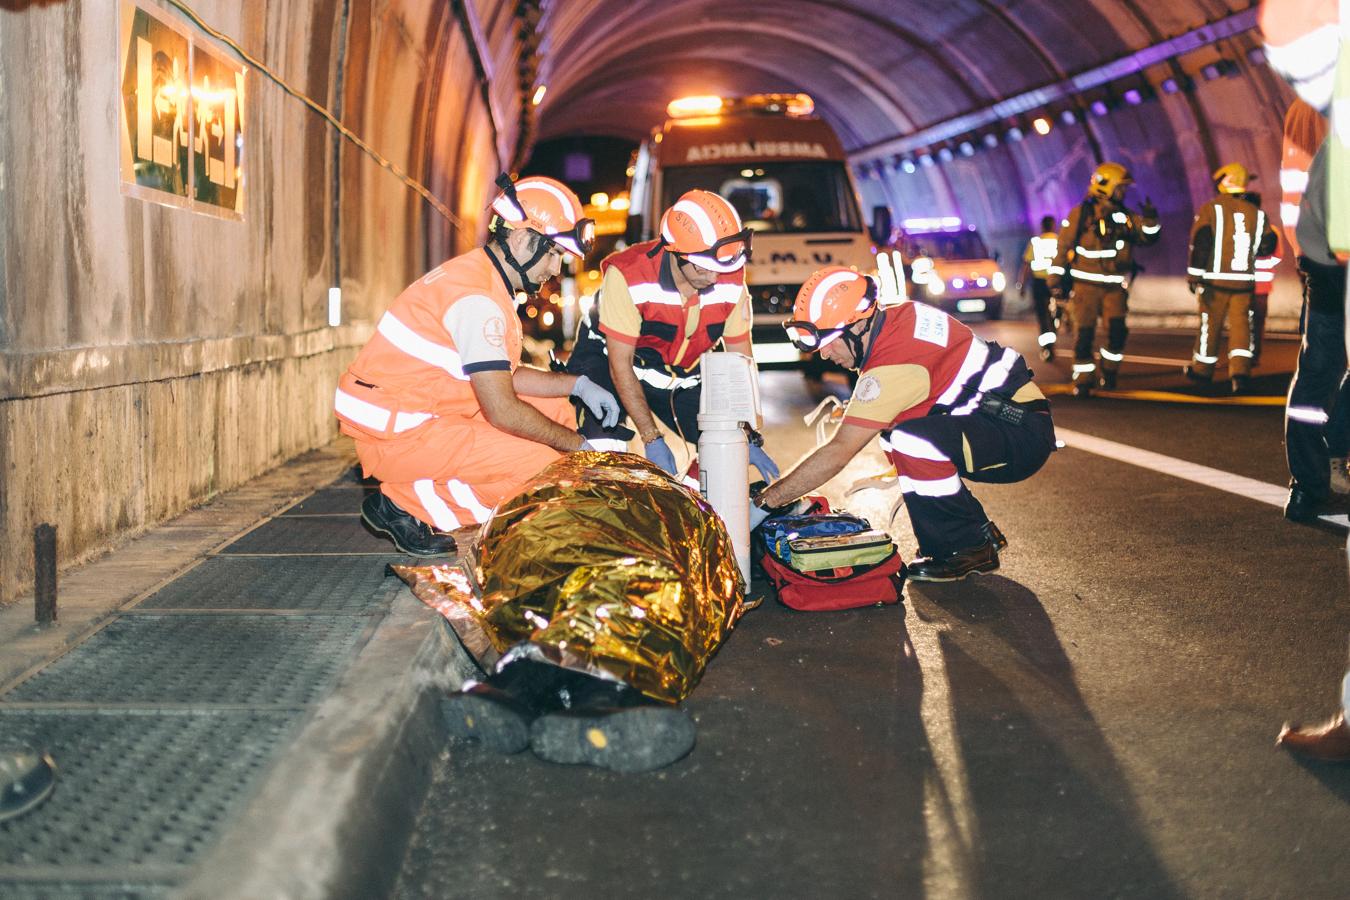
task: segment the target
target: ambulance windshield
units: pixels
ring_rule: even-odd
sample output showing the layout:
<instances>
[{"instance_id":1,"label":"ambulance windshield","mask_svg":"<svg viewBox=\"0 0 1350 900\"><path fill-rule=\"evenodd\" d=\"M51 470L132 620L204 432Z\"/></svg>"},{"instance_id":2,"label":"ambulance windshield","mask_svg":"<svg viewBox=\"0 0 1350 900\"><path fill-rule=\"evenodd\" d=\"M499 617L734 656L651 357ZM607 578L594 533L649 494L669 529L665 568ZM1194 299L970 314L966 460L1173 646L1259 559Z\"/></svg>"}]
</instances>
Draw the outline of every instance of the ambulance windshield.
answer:
<instances>
[{"instance_id":1,"label":"ambulance windshield","mask_svg":"<svg viewBox=\"0 0 1350 900\"><path fill-rule=\"evenodd\" d=\"M747 227L760 232L791 233L862 232L859 211L843 162L764 162L677 167L664 170L664 204L666 209L688 190L699 188L719 193L735 206Z\"/></svg>"},{"instance_id":2,"label":"ambulance windshield","mask_svg":"<svg viewBox=\"0 0 1350 900\"><path fill-rule=\"evenodd\" d=\"M904 246L905 257L910 259L921 256L950 260L968 260L989 258L989 253L978 232L972 230L924 233L910 233L905 235Z\"/></svg>"}]
</instances>

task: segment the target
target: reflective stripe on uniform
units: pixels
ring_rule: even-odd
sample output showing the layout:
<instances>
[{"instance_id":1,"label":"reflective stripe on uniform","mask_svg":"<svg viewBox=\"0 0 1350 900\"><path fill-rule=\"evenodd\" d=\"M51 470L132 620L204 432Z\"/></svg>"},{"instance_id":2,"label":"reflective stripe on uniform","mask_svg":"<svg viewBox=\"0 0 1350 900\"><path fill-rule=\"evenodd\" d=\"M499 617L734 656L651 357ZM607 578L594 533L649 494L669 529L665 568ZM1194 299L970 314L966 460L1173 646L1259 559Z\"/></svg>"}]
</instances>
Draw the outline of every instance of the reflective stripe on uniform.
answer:
<instances>
[{"instance_id":1,"label":"reflective stripe on uniform","mask_svg":"<svg viewBox=\"0 0 1350 900\"><path fill-rule=\"evenodd\" d=\"M962 485L959 475L953 475L940 479L927 480L913 479L904 475L898 477L898 483L902 493L914 493L922 496L937 497L954 495L961 491Z\"/></svg>"},{"instance_id":2,"label":"reflective stripe on uniform","mask_svg":"<svg viewBox=\"0 0 1350 900\"><path fill-rule=\"evenodd\" d=\"M629 294L635 305L642 303L650 303L679 306L684 306L684 300L679 294L666 291L659 283L637 283L629 286Z\"/></svg>"},{"instance_id":3,"label":"reflective stripe on uniform","mask_svg":"<svg viewBox=\"0 0 1350 900\"><path fill-rule=\"evenodd\" d=\"M1125 281L1125 277L1121 275L1109 275L1087 272L1072 267L1069 271L1074 278L1092 282L1112 284L1123 284Z\"/></svg>"},{"instance_id":4,"label":"reflective stripe on uniform","mask_svg":"<svg viewBox=\"0 0 1350 900\"><path fill-rule=\"evenodd\" d=\"M1161 228L1161 224L1157 224L1153 225L1142 225L1141 228L1142 233L1150 236L1159 232Z\"/></svg>"},{"instance_id":5,"label":"reflective stripe on uniform","mask_svg":"<svg viewBox=\"0 0 1350 900\"><path fill-rule=\"evenodd\" d=\"M882 438L880 443L884 452L896 452L913 458L939 462L950 462L949 457L929 441L898 429L890 432L888 438Z\"/></svg>"},{"instance_id":6,"label":"reflective stripe on uniform","mask_svg":"<svg viewBox=\"0 0 1350 900\"><path fill-rule=\"evenodd\" d=\"M1229 358L1236 357L1253 358L1255 354L1251 350L1243 348L1234 348L1229 350Z\"/></svg>"},{"instance_id":7,"label":"reflective stripe on uniform","mask_svg":"<svg viewBox=\"0 0 1350 900\"><path fill-rule=\"evenodd\" d=\"M408 355L445 371L453 377L460 380L469 380L464 371L459 353L451 347L434 342L418 334L390 312L386 312L377 326L377 331L394 346Z\"/></svg>"},{"instance_id":8,"label":"reflective stripe on uniform","mask_svg":"<svg viewBox=\"0 0 1350 900\"><path fill-rule=\"evenodd\" d=\"M966 357L953 380L938 398L937 405L950 406L958 399L967 381L985 366L989 353L988 345L982 340L978 338L973 338L969 347Z\"/></svg>"},{"instance_id":9,"label":"reflective stripe on uniform","mask_svg":"<svg viewBox=\"0 0 1350 900\"><path fill-rule=\"evenodd\" d=\"M1096 367L1095 363L1087 362L1089 363L1075 363L1072 367L1072 371L1075 373L1089 373L1095 371Z\"/></svg>"},{"instance_id":10,"label":"reflective stripe on uniform","mask_svg":"<svg viewBox=\"0 0 1350 900\"><path fill-rule=\"evenodd\" d=\"M1105 348L1099 348L1099 352L1103 360L1115 362L1121 362L1124 358L1123 354L1114 353Z\"/></svg>"},{"instance_id":11,"label":"reflective stripe on uniform","mask_svg":"<svg viewBox=\"0 0 1350 900\"><path fill-rule=\"evenodd\" d=\"M390 411L349 394L338 388L335 393L334 406L336 412L355 423L373 431L382 433L388 431ZM412 413L400 412L395 415L393 432L398 433L412 429L435 417L429 413Z\"/></svg>"},{"instance_id":12,"label":"reflective stripe on uniform","mask_svg":"<svg viewBox=\"0 0 1350 900\"><path fill-rule=\"evenodd\" d=\"M634 373L638 379L658 389L667 390L675 390L691 387L701 383L701 375L695 375L679 377L653 369L634 366Z\"/></svg>"},{"instance_id":13,"label":"reflective stripe on uniform","mask_svg":"<svg viewBox=\"0 0 1350 900\"><path fill-rule=\"evenodd\" d=\"M1289 406L1286 411L1288 418L1308 424L1323 425L1329 421L1329 414L1325 410L1315 407Z\"/></svg>"},{"instance_id":14,"label":"reflective stripe on uniform","mask_svg":"<svg viewBox=\"0 0 1350 900\"><path fill-rule=\"evenodd\" d=\"M463 482L452 478L447 483L448 490L453 500L461 507L469 511L474 517L476 524L486 522L491 516L491 511L480 502L470 486Z\"/></svg>"},{"instance_id":15,"label":"reflective stripe on uniform","mask_svg":"<svg viewBox=\"0 0 1350 900\"><path fill-rule=\"evenodd\" d=\"M1075 248L1078 255L1083 258L1094 259L1098 259L1115 258L1118 254L1118 248L1109 248L1098 250L1091 250L1080 245Z\"/></svg>"},{"instance_id":16,"label":"reflective stripe on uniform","mask_svg":"<svg viewBox=\"0 0 1350 900\"><path fill-rule=\"evenodd\" d=\"M424 508L431 515L434 526L439 530L445 532L452 531L460 527L460 522L448 505L437 493L434 482L430 479L421 479L413 482L413 489Z\"/></svg>"},{"instance_id":17,"label":"reflective stripe on uniform","mask_svg":"<svg viewBox=\"0 0 1350 900\"><path fill-rule=\"evenodd\" d=\"M1057 341L1057 334L1053 331L1041 333L1038 337L1038 342L1041 347L1046 347L1055 344Z\"/></svg>"}]
</instances>

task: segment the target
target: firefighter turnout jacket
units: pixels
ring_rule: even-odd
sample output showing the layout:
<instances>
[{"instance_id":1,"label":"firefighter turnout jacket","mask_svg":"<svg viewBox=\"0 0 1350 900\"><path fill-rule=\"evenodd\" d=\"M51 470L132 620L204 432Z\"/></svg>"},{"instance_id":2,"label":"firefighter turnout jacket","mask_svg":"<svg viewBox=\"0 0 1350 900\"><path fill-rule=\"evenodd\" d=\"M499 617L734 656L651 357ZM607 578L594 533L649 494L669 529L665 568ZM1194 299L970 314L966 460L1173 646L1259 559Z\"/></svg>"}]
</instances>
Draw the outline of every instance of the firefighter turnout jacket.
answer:
<instances>
[{"instance_id":1,"label":"firefighter turnout jacket","mask_svg":"<svg viewBox=\"0 0 1350 900\"><path fill-rule=\"evenodd\" d=\"M1217 195L1197 212L1191 231L1189 262L1187 272L1189 281L1231 291L1253 291L1257 278L1256 259L1270 254L1276 249L1278 238L1267 216L1247 195L1222 193Z\"/></svg>"},{"instance_id":2,"label":"firefighter turnout jacket","mask_svg":"<svg viewBox=\"0 0 1350 900\"><path fill-rule=\"evenodd\" d=\"M1078 282L1104 288L1125 290L1133 274L1133 247L1150 246L1158 240L1161 229L1155 214L1146 217L1125 207L1088 198L1070 213L1059 233L1057 255L1048 270L1048 283L1052 290L1057 288L1067 293L1068 285Z\"/></svg>"}]
</instances>

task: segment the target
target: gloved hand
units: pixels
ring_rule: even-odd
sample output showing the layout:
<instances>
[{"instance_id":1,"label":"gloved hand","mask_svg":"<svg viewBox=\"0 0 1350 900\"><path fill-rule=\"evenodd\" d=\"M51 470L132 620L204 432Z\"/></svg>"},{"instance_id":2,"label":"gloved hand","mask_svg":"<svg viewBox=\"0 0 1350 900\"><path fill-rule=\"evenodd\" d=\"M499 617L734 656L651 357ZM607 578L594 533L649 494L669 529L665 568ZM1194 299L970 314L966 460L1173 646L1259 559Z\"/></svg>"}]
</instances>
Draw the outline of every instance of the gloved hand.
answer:
<instances>
[{"instance_id":1,"label":"gloved hand","mask_svg":"<svg viewBox=\"0 0 1350 900\"><path fill-rule=\"evenodd\" d=\"M662 436L644 445L644 453L647 459L672 475L676 475L676 463L673 454Z\"/></svg>"},{"instance_id":2,"label":"gloved hand","mask_svg":"<svg viewBox=\"0 0 1350 900\"><path fill-rule=\"evenodd\" d=\"M749 461L759 472L765 480L771 482L778 478L780 471L778 466L767 454L760 445L749 444Z\"/></svg>"},{"instance_id":3,"label":"gloved hand","mask_svg":"<svg viewBox=\"0 0 1350 900\"><path fill-rule=\"evenodd\" d=\"M750 529L752 532L760 526L770 515L771 511L762 507L757 503L752 501L749 508L749 517Z\"/></svg>"},{"instance_id":4,"label":"gloved hand","mask_svg":"<svg viewBox=\"0 0 1350 900\"><path fill-rule=\"evenodd\" d=\"M617 399L612 393L596 384L586 376L582 375L578 377L569 395L577 398L600 420L603 427L607 429L617 424L622 413L622 408Z\"/></svg>"},{"instance_id":5,"label":"gloved hand","mask_svg":"<svg viewBox=\"0 0 1350 900\"><path fill-rule=\"evenodd\" d=\"M1146 198L1140 208L1140 213L1143 218L1156 220L1158 217L1158 211L1156 207L1152 202L1150 198Z\"/></svg>"}]
</instances>

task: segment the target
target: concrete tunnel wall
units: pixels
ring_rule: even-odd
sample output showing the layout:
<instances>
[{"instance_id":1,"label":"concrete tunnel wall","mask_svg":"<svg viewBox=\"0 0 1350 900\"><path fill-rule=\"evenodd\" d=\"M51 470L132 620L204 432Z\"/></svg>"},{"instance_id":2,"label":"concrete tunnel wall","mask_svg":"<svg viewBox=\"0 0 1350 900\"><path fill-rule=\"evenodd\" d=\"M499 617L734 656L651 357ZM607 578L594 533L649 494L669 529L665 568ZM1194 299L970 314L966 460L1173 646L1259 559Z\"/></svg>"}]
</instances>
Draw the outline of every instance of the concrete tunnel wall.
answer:
<instances>
[{"instance_id":1,"label":"concrete tunnel wall","mask_svg":"<svg viewBox=\"0 0 1350 900\"><path fill-rule=\"evenodd\" d=\"M692 93L809 92L853 154L866 204L889 203L899 216L955 213L978 225L1010 269L1042 213L1061 215L1081 197L1089 172L1100 158L1127 162L1164 214L1164 243L1139 257L1149 271L1137 284L1135 305L1172 313L1194 309L1181 278L1190 216L1209 195L1208 172L1219 162L1240 158L1262 174L1267 209L1275 210L1280 122L1290 92L1248 53L1260 39L1249 29L1141 72L1141 84L1189 74L1195 88L1009 144L906 174L870 149L1250 9L1246 0L957 0L941 4L879 0L681 0L655 5L619 0L313 0L191 1L200 16L323 105L452 207L451 222L254 70L249 76L246 109L247 205L242 221L229 221L124 196L118 172L118 0L0 0L0 208L3 212L0 336L0 601L11 602L32 584L31 534L40 521L58 524L60 562L68 565L333 437L332 385L395 293L433 263L475 242L494 173L517 165L534 139L581 133L639 139L660 121L671 97ZM1299 306L1286 263L1271 310L1288 325ZM327 325L327 291L336 280L343 290L343 324ZM1236 63L1231 77L1201 81L1199 68L1219 58ZM535 124L527 96L535 84L549 85ZM185 21L168 0L146 0L170 18Z\"/></svg>"},{"instance_id":2,"label":"concrete tunnel wall","mask_svg":"<svg viewBox=\"0 0 1350 900\"><path fill-rule=\"evenodd\" d=\"M475 46L460 8L411 0L251 0L247 3L193 0L199 15L320 104L341 111L346 124L447 202L461 221L453 225L349 142L335 143L330 126L251 69L244 108L246 207L238 222L124 196L119 179L120 86L117 0L0 3L0 225L0 351L0 602L9 603L32 590L34 526L47 521L58 526L60 564L69 565L335 437L332 387L392 297L426 268L476 242L491 181L516 150L521 107L514 71L521 55L515 7L482 0L473 7L487 70L499 74L489 93L480 90ZM328 327L328 290L337 278L342 288L342 325ZM198 39L209 40L166 3L154 7Z\"/></svg>"}]
</instances>

